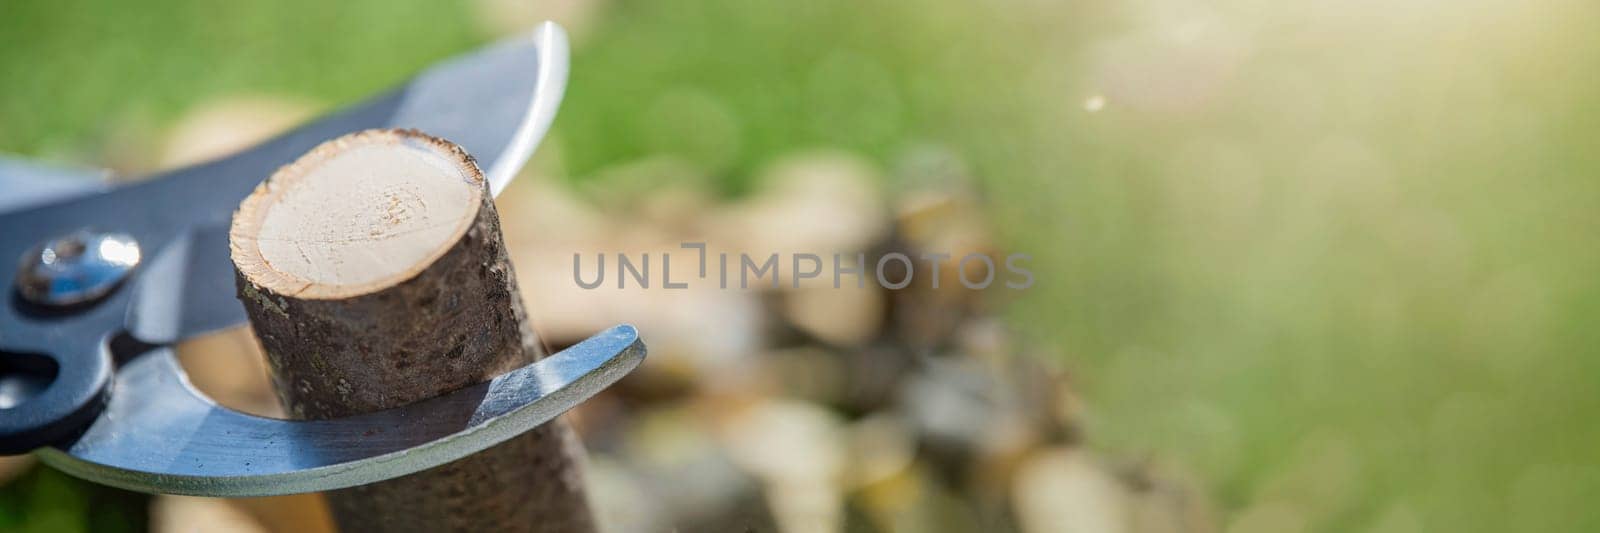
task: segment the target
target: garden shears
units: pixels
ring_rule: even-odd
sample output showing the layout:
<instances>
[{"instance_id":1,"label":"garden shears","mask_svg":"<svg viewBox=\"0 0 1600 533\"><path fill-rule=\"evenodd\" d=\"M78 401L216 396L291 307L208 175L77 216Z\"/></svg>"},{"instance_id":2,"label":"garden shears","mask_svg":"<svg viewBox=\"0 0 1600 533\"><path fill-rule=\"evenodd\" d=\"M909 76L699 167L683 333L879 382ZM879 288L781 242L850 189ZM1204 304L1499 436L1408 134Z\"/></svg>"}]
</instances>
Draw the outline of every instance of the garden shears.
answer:
<instances>
[{"instance_id":1,"label":"garden shears","mask_svg":"<svg viewBox=\"0 0 1600 533\"><path fill-rule=\"evenodd\" d=\"M75 175L81 172L2 157L0 165L0 282L12 285L0 307L0 454L33 453L57 469L96 482L137 491L210 496L257 496L328 490L385 480L447 463L504 441L552 419L620 379L642 361L646 350L632 326L617 326L541 360L483 383L394 409L330 420L280 420L251 416L219 406L190 385L171 348L176 342L247 322L242 304L236 300L227 234L232 212L262 179L318 144L346 133L373 128L414 128L458 143L478 160L495 195L512 180L548 129L565 90L569 46L562 28L547 22L533 32L433 66L400 87L230 156L166 172L128 185L109 187Z\"/></svg>"}]
</instances>

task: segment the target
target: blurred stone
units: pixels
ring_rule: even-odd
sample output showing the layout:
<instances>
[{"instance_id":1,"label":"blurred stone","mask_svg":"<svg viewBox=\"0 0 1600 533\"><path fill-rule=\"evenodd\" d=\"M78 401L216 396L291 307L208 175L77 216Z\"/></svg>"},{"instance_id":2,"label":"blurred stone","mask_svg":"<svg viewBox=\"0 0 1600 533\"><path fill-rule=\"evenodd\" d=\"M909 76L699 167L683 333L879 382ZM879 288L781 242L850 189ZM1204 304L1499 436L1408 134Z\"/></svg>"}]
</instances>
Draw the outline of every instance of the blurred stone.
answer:
<instances>
[{"instance_id":1,"label":"blurred stone","mask_svg":"<svg viewBox=\"0 0 1600 533\"><path fill-rule=\"evenodd\" d=\"M874 414L861 419L850 424L848 442L850 454L848 486L854 490L882 482L900 474L912 466L916 455L916 441L908 424L894 415L886 414Z\"/></svg>"},{"instance_id":2,"label":"blurred stone","mask_svg":"<svg viewBox=\"0 0 1600 533\"><path fill-rule=\"evenodd\" d=\"M958 327L952 340L957 351L978 361L993 378L994 385L1026 425L1034 429L1041 437L1070 443L1077 438L1082 424L1082 409L1060 364L1061 357L1053 353L1041 352L1037 346L1020 341L1005 321L993 316L982 316L968 320Z\"/></svg>"},{"instance_id":3,"label":"blurred stone","mask_svg":"<svg viewBox=\"0 0 1600 533\"><path fill-rule=\"evenodd\" d=\"M990 399L988 379L967 362L950 362L916 375L907 382L902 404L906 406L913 424L931 439L957 443L963 448L978 448L987 430L994 419L994 400Z\"/></svg>"},{"instance_id":4,"label":"blurred stone","mask_svg":"<svg viewBox=\"0 0 1600 533\"><path fill-rule=\"evenodd\" d=\"M169 131L161 158L161 166L168 168L180 167L221 157L258 143L285 131L311 117L319 106L305 101L277 96L259 95L237 95L216 99L202 104L188 111Z\"/></svg>"},{"instance_id":5,"label":"blurred stone","mask_svg":"<svg viewBox=\"0 0 1600 533\"><path fill-rule=\"evenodd\" d=\"M578 243L599 243L611 232L600 214L574 197L562 186L545 180L520 180L496 199L506 240L531 325L542 340L559 345L574 343L609 325L608 311L624 306L626 301L618 301L616 291L583 290L575 281L571 253L586 253L593 262L590 247L578 247ZM617 251L607 244L596 244L609 253ZM559 227L562 231L548 231Z\"/></svg>"},{"instance_id":6,"label":"blurred stone","mask_svg":"<svg viewBox=\"0 0 1600 533\"><path fill-rule=\"evenodd\" d=\"M284 413L273 392L264 356L248 326L239 326L187 339L175 346L175 351L192 384L219 404L246 413L264 417L283 418Z\"/></svg>"},{"instance_id":7,"label":"blurred stone","mask_svg":"<svg viewBox=\"0 0 1600 533\"><path fill-rule=\"evenodd\" d=\"M602 457L609 457L614 462L610 490L645 495L646 503L618 500L616 505L639 505L640 509L627 511L629 527L620 531L659 531L667 528L688 531L771 531L776 527L764 497L760 480L734 465L723 446L715 438L711 423L721 417L717 411L706 409L711 404L678 403L641 409L631 420L623 423L623 442L612 450L596 452Z\"/></svg>"},{"instance_id":8,"label":"blurred stone","mask_svg":"<svg viewBox=\"0 0 1600 533\"><path fill-rule=\"evenodd\" d=\"M952 278L942 280L940 289L935 289L923 282L918 282L904 289L890 292L889 323L893 337L896 341L915 353L927 353L945 349L957 327L973 313L975 304L982 299L980 293L949 283L956 280ZM942 268L940 277L953 276L954 271L949 268ZM920 253L915 251L901 252L915 257ZM889 279L898 279L899 274L891 273Z\"/></svg>"},{"instance_id":9,"label":"blurred stone","mask_svg":"<svg viewBox=\"0 0 1600 533\"><path fill-rule=\"evenodd\" d=\"M704 223L704 212L712 208L714 200L710 192L703 187L687 186L663 187L639 203L637 214L638 222L669 230L673 230L686 237L698 234ZM687 249L679 253L688 253Z\"/></svg>"},{"instance_id":10,"label":"blurred stone","mask_svg":"<svg viewBox=\"0 0 1600 533\"><path fill-rule=\"evenodd\" d=\"M625 451L638 469L662 490L660 496L677 519L703 520L721 512L721 507L736 499L739 492L756 490L756 481L739 470L721 451L703 417L682 407L667 407L641 411L631 426L631 434Z\"/></svg>"},{"instance_id":11,"label":"blurred stone","mask_svg":"<svg viewBox=\"0 0 1600 533\"><path fill-rule=\"evenodd\" d=\"M969 499L950 487L938 482L914 463L911 468L861 489L857 498L859 507L876 530L893 532L904 531L927 532L1007 531L1013 528L986 527L977 515Z\"/></svg>"},{"instance_id":12,"label":"blurred stone","mask_svg":"<svg viewBox=\"0 0 1600 533\"><path fill-rule=\"evenodd\" d=\"M971 461L982 457L1019 453L1037 440L1038 436L1027 415L1022 412L1010 386L985 369L980 362L969 359L946 359L926 360L923 371L909 378L903 386L901 401L911 421L925 440L926 450L955 475L965 475L964 468Z\"/></svg>"},{"instance_id":13,"label":"blurred stone","mask_svg":"<svg viewBox=\"0 0 1600 533\"><path fill-rule=\"evenodd\" d=\"M625 436L625 422L635 415L632 406L634 391L624 389L625 385L636 383L630 375L630 379L601 391L563 415L580 439L592 447L599 446L608 449L616 448ZM652 397L643 401L659 401Z\"/></svg>"},{"instance_id":14,"label":"blurred stone","mask_svg":"<svg viewBox=\"0 0 1600 533\"><path fill-rule=\"evenodd\" d=\"M36 459L32 454L27 455L5 456L0 456L0 487L3 487L27 472L35 465Z\"/></svg>"},{"instance_id":15,"label":"blurred stone","mask_svg":"<svg viewBox=\"0 0 1600 533\"><path fill-rule=\"evenodd\" d=\"M724 423L720 433L734 463L763 480L768 501L781 531L798 533L839 531L842 525L843 505L840 486L843 482L848 456L842 423L832 412L814 405L790 401L772 400L749 406Z\"/></svg>"},{"instance_id":16,"label":"blurred stone","mask_svg":"<svg viewBox=\"0 0 1600 533\"><path fill-rule=\"evenodd\" d=\"M832 253L848 254L865 251L888 234L887 214L878 191L882 180L877 170L868 162L855 155L841 152L818 152L791 156L774 164L760 175L757 192L745 201L729 207L717 215L708 240L755 255L777 252L786 257L798 253L813 253L829 258L825 265L831 269Z\"/></svg>"},{"instance_id":17,"label":"blurred stone","mask_svg":"<svg viewBox=\"0 0 1600 533\"><path fill-rule=\"evenodd\" d=\"M956 262L967 253L987 253L991 250L989 224L978 193L965 174L964 165L957 161L945 161L955 157L949 153L909 157L912 161L903 162L899 180L904 183L894 200L896 235L909 247L918 251L950 254L949 265L941 269L941 286L960 287ZM934 159L926 162L911 162L918 159ZM908 171L922 174L907 176Z\"/></svg>"},{"instance_id":18,"label":"blurred stone","mask_svg":"<svg viewBox=\"0 0 1600 533\"><path fill-rule=\"evenodd\" d=\"M751 360L763 340L760 336L761 327L766 318L759 311L760 305L752 294L734 291L698 290L694 291L658 291L652 295L665 294L617 312L615 321L636 323L643 331L650 331L651 354L664 364L675 361L692 372L695 380L702 389L742 389L757 373Z\"/></svg>"},{"instance_id":19,"label":"blurred stone","mask_svg":"<svg viewBox=\"0 0 1600 533\"><path fill-rule=\"evenodd\" d=\"M840 286L834 287L831 279L819 278L805 280L800 289L787 290L783 297L783 311L786 318L797 328L830 344L838 346L859 346L877 336L881 329L886 300L883 290L875 283L867 283L863 288L842 280ZM823 259L825 275L831 276L831 257Z\"/></svg>"},{"instance_id":20,"label":"blurred stone","mask_svg":"<svg viewBox=\"0 0 1600 533\"><path fill-rule=\"evenodd\" d=\"M758 357L765 379L771 382L765 389L785 397L824 404L834 404L840 401L845 393L848 378L841 355L816 346L802 346L765 352Z\"/></svg>"},{"instance_id":21,"label":"blurred stone","mask_svg":"<svg viewBox=\"0 0 1600 533\"><path fill-rule=\"evenodd\" d=\"M841 353L845 369L845 390L839 404L848 414L862 415L894 408L901 401L904 384L913 374L917 361L909 349L887 339L882 339L862 348Z\"/></svg>"},{"instance_id":22,"label":"blurred stone","mask_svg":"<svg viewBox=\"0 0 1600 533\"><path fill-rule=\"evenodd\" d=\"M634 473L632 468L603 454L590 453L584 470L589 497L601 530L610 533L641 533L658 531L662 525L670 522L659 499Z\"/></svg>"},{"instance_id":23,"label":"blurred stone","mask_svg":"<svg viewBox=\"0 0 1600 533\"><path fill-rule=\"evenodd\" d=\"M236 508L224 499L166 495L158 495L151 499L150 516L150 532L155 533L268 533L267 529L243 511Z\"/></svg>"},{"instance_id":24,"label":"blurred stone","mask_svg":"<svg viewBox=\"0 0 1600 533\"><path fill-rule=\"evenodd\" d=\"M1140 533L1209 533L1216 531L1210 505L1206 500L1200 484L1191 476L1168 465L1141 464L1130 469L1121 476L1125 485L1129 487L1130 523L1133 531Z\"/></svg>"},{"instance_id":25,"label":"blurred stone","mask_svg":"<svg viewBox=\"0 0 1600 533\"><path fill-rule=\"evenodd\" d=\"M980 286L983 280L993 275L985 289L1003 288L1007 278L1004 256L993 245L987 221L975 192L958 171L952 170L942 177L925 178L901 177L911 183L895 197L894 238L879 244L878 254L897 252L912 258L915 267L913 281L907 288L892 292L892 321L898 335L915 349L933 349L941 347L960 324L983 306L986 290L970 288L963 283L964 278ZM973 253L988 256L992 271L982 272L987 264L975 258L965 265L968 270L963 279L962 260ZM890 279L901 279L902 272L885 274Z\"/></svg>"},{"instance_id":26,"label":"blurred stone","mask_svg":"<svg viewBox=\"0 0 1600 533\"><path fill-rule=\"evenodd\" d=\"M766 480L775 482L796 481L814 481L829 484L841 481L846 459L842 421L830 411L815 405L787 400L768 400L745 408L726 421L720 433L736 464Z\"/></svg>"},{"instance_id":27,"label":"blurred stone","mask_svg":"<svg viewBox=\"0 0 1600 533\"><path fill-rule=\"evenodd\" d=\"M1102 464L1085 451L1065 448L1055 448L1038 452L1020 469L1012 491L1013 504L1022 531L1032 533L1076 532L1090 533L1121 533L1134 531L1130 526L1129 496L1126 490Z\"/></svg>"},{"instance_id":28,"label":"blurred stone","mask_svg":"<svg viewBox=\"0 0 1600 533\"><path fill-rule=\"evenodd\" d=\"M742 360L758 351L765 317L754 294L716 288L716 279L698 280L698 251L679 247L689 239L682 228L696 225L692 209L645 206L665 196L693 204L696 189L689 187L680 195L666 193L680 188L651 183L649 169L677 168L667 160L654 160L611 171L588 191L597 201L614 202L613 207L598 208L545 177L529 175L496 200L531 325L539 336L552 346L568 345L618 323L630 323L645 331L652 352L640 372L670 382L712 387L733 386L755 375ZM625 254L637 268L649 254L649 288L645 288L630 277L623 280L618 271L618 254ZM668 289L663 286L665 264L669 263L673 282L693 282L689 289ZM604 282L586 290L578 280L594 281L601 255L605 257ZM653 223L640 218L648 212L664 218ZM575 274L574 256L581 262Z\"/></svg>"},{"instance_id":29,"label":"blurred stone","mask_svg":"<svg viewBox=\"0 0 1600 533\"><path fill-rule=\"evenodd\" d=\"M309 493L279 496L230 499L229 503L252 517L269 531L277 533L335 533L336 529L326 502L321 493Z\"/></svg>"},{"instance_id":30,"label":"blurred stone","mask_svg":"<svg viewBox=\"0 0 1600 533\"><path fill-rule=\"evenodd\" d=\"M1004 322L994 317L984 317L971 320L958 327L955 337L956 348L961 352L985 361L1000 362L1007 361L1017 356L1017 347L1012 334Z\"/></svg>"},{"instance_id":31,"label":"blurred stone","mask_svg":"<svg viewBox=\"0 0 1600 533\"><path fill-rule=\"evenodd\" d=\"M959 156L945 148L934 146L918 146L903 152L897 160L894 177L897 184L893 200L896 229L899 236L916 247L950 253L957 259L965 252L988 248L988 217L966 164ZM938 247L953 244L962 249Z\"/></svg>"},{"instance_id":32,"label":"blurred stone","mask_svg":"<svg viewBox=\"0 0 1600 533\"><path fill-rule=\"evenodd\" d=\"M773 509L780 531L787 533L829 533L842 531L844 511L842 498L837 488L817 483L785 483L770 485L767 490L767 498Z\"/></svg>"},{"instance_id":33,"label":"blurred stone","mask_svg":"<svg viewBox=\"0 0 1600 533\"><path fill-rule=\"evenodd\" d=\"M876 529L882 531L924 531L928 528L909 527L915 518L916 500L924 493L923 486L929 483L921 471L913 464L911 468L872 484L860 488L856 494L855 498Z\"/></svg>"},{"instance_id":34,"label":"blurred stone","mask_svg":"<svg viewBox=\"0 0 1600 533\"><path fill-rule=\"evenodd\" d=\"M529 172L525 172L494 199L508 246L514 251L524 248L579 242L587 242L613 231L607 219L596 207L581 199L566 186L548 175ZM550 231L557 227L561 231Z\"/></svg>"}]
</instances>

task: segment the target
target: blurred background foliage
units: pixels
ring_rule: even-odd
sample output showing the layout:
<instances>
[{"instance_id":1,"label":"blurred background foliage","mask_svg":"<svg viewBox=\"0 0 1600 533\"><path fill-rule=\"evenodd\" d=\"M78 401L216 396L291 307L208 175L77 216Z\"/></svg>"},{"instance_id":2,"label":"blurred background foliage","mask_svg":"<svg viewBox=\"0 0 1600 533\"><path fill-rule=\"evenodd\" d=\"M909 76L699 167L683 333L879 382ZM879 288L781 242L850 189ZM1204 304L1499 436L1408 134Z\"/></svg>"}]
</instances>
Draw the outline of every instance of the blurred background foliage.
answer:
<instances>
[{"instance_id":1,"label":"blurred background foliage","mask_svg":"<svg viewBox=\"0 0 1600 533\"><path fill-rule=\"evenodd\" d=\"M217 98L245 93L294 102L303 117L358 100L436 61L543 18L560 19L574 34L573 75L556 129L543 150L578 184L613 165L661 154L678 156L730 198L749 192L756 169L797 150L836 147L890 168L930 145L958 156L975 177L1004 249L1034 254L1038 284L1009 300L1008 317L1070 371L1086 406L1087 438L1094 448L1176 462L1201 479L1224 529L1236 531L1571 531L1600 529L1600 427L1600 276L1600 178L1600 5L1588 0L1192 1L1173 0L817 1L812 2L563 0L537 3L384 1L240 3L9 0L0 5L0 151L140 174L172 163L159 139L187 112ZM36 468L0 496L0 527L29 523L67 530L90 503L85 488Z\"/></svg>"}]
</instances>

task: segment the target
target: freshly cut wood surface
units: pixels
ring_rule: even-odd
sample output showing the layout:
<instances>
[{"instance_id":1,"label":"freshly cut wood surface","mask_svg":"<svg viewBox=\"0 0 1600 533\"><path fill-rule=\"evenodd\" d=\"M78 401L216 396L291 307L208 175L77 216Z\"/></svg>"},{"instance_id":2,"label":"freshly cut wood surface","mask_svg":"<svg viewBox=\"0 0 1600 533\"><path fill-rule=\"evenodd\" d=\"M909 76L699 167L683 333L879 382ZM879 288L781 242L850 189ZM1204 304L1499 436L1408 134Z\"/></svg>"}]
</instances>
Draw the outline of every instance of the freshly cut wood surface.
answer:
<instances>
[{"instance_id":1,"label":"freshly cut wood surface","mask_svg":"<svg viewBox=\"0 0 1600 533\"><path fill-rule=\"evenodd\" d=\"M246 199L235 215L230 235L239 295L268 359L276 392L289 414L297 418L331 418L404 405L473 384L534 361L541 353L526 319L487 184L473 159L454 144L410 130L373 130L330 141L277 172ZM562 419L557 419L521 436L458 461L392 480L328 493L336 521L345 531L593 531L579 467L581 449Z\"/></svg>"},{"instance_id":2,"label":"freshly cut wood surface","mask_svg":"<svg viewBox=\"0 0 1600 533\"><path fill-rule=\"evenodd\" d=\"M275 292L306 298L338 298L375 291L414 276L454 244L473 222L484 195L482 174L459 147L435 139L389 130L376 130L353 135L322 145L302 159L280 170L241 206L232 235L236 262L254 281Z\"/></svg>"}]
</instances>

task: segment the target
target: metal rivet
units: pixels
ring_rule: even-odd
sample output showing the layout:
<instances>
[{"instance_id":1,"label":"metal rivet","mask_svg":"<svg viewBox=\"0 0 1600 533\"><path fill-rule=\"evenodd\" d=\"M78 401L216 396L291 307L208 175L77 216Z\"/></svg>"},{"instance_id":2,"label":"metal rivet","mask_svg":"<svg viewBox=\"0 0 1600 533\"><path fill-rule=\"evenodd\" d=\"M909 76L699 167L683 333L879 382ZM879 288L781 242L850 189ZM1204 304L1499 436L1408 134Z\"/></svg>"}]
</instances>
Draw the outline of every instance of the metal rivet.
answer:
<instances>
[{"instance_id":1,"label":"metal rivet","mask_svg":"<svg viewBox=\"0 0 1600 533\"><path fill-rule=\"evenodd\" d=\"M140 262L141 250L136 240L128 234L80 230L52 239L28 252L23 258L16 282L18 293L33 304L60 307L92 302L105 296L115 289Z\"/></svg>"}]
</instances>

